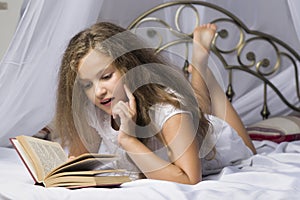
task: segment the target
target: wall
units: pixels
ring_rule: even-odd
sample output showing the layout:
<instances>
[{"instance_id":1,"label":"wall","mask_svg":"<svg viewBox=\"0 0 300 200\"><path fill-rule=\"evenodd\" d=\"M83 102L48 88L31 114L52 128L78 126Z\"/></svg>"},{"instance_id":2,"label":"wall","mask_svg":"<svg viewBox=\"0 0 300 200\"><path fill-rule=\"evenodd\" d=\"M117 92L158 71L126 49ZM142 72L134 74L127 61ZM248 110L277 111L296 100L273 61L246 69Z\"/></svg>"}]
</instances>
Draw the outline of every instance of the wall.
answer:
<instances>
[{"instance_id":1,"label":"wall","mask_svg":"<svg viewBox=\"0 0 300 200\"><path fill-rule=\"evenodd\" d=\"M23 0L0 0L0 49L0 60L1 60L7 49L14 33L20 16L20 10ZM7 9L3 8L3 6L1 7L2 4L7 4Z\"/></svg>"}]
</instances>

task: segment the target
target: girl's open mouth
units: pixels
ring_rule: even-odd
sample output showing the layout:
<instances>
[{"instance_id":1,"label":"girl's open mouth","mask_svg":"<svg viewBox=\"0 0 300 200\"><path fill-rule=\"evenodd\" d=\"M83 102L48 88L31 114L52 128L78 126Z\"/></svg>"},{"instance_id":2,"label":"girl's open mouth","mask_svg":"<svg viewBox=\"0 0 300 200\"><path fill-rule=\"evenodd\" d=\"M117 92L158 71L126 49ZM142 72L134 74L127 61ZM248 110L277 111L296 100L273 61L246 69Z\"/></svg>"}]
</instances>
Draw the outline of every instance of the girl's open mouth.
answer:
<instances>
[{"instance_id":1,"label":"girl's open mouth","mask_svg":"<svg viewBox=\"0 0 300 200\"><path fill-rule=\"evenodd\" d=\"M102 105L106 105L106 106L110 105L114 98L106 98L108 99L104 99L99 103Z\"/></svg>"}]
</instances>

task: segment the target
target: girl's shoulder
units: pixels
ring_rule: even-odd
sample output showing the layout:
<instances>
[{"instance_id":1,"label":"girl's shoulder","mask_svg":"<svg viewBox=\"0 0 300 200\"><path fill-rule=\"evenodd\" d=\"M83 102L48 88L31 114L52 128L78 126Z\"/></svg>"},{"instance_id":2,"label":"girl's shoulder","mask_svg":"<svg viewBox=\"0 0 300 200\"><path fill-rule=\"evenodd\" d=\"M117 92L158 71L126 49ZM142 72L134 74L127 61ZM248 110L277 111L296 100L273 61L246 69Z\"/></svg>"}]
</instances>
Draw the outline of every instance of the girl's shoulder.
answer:
<instances>
[{"instance_id":1,"label":"girl's shoulder","mask_svg":"<svg viewBox=\"0 0 300 200\"><path fill-rule=\"evenodd\" d=\"M163 125L168 119L177 114L187 114L191 115L191 113L190 112L185 110L182 108L178 108L171 104L165 103L160 103L153 105L149 110L149 115L151 119L151 121L155 123L159 128L162 128Z\"/></svg>"}]
</instances>

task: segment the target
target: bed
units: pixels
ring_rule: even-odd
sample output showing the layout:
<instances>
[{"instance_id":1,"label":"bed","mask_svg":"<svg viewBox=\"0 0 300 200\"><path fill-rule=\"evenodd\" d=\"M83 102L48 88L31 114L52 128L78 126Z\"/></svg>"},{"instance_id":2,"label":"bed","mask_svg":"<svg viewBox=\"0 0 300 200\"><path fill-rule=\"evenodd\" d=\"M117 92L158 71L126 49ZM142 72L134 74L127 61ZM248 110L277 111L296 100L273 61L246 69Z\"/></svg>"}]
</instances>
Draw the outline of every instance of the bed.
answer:
<instances>
[{"instance_id":1,"label":"bed","mask_svg":"<svg viewBox=\"0 0 300 200\"><path fill-rule=\"evenodd\" d=\"M298 199L300 194L300 143L299 96L298 70L300 58L296 51L284 42L277 38L262 32L251 30L238 18L230 12L216 5L199 1L172 1L160 5L143 13L129 25L128 29L145 36L154 44L158 52L167 50L172 58L181 66L184 74L189 78L186 68L190 58L190 46L192 38L191 32L196 24L200 24L203 8L205 8L205 16L215 16L204 19L208 22L217 23L218 29L212 47L212 53L210 62L216 75L226 79L223 84L227 95L233 105L237 105L236 97L245 95L247 91L246 87L239 88L241 79L245 83L257 84L261 89L261 94L257 94L257 103L261 106L251 105L255 116L245 124L257 150L257 154L235 165L225 167L220 173L204 177L203 181L195 185L187 185L164 181L146 179L138 180L122 184L119 188L88 188L73 190L62 188L46 188L39 186L35 186L33 180L13 148L5 147L0 147L0 199L141 199L261 199ZM289 87L277 85L276 76L279 72L287 73L289 78ZM288 115L275 115L275 110L284 107L290 111ZM191 23L186 26L182 24L182 17L184 13L190 18ZM285 90L292 90L296 98L286 97ZM170 14L166 18L160 11L166 8ZM276 97L276 106L270 106Z\"/></svg>"}]
</instances>

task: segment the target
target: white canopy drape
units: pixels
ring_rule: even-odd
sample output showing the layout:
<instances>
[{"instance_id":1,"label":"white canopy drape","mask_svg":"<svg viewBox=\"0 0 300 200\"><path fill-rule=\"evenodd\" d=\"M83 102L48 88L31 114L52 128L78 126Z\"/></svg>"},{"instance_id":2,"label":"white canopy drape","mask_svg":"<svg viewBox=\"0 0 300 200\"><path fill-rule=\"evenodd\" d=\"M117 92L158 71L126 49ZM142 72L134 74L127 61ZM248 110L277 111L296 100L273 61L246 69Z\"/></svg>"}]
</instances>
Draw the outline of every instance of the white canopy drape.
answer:
<instances>
[{"instance_id":1,"label":"white canopy drape","mask_svg":"<svg viewBox=\"0 0 300 200\"><path fill-rule=\"evenodd\" d=\"M52 120L55 107L55 95L57 80L57 73L60 63L61 56L68 41L74 34L98 20L114 22L125 27L142 12L160 3L166 2L166 0L141 1L131 0L50 0L26 0L23 5L21 17L14 36L9 47L0 64L0 146L5 146L9 144L9 138L20 134L31 135L35 133ZM299 39L300 35L300 18L297 12L300 8L300 3L296 0L283 1L279 0L245 0L239 1L229 0L225 1L219 0L210 0L209 2L214 3L231 11L241 19L249 28L260 30L280 38L296 49L300 53ZM234 104L245 123L250 123L260 110L259 105L255 98L260 91L260 86L246 85L248 93L236 97ZM293 83L283 83L292 72L287 70L274 77L279 83L283 90L287 90L293 102L298 102L295 96L295 91L289 89ZM280 109L276 108L276 114L288 113L288 109L284 108ZM277 101L272 101L270 107L274 107Z\"/></svg>"}]
</instances>

